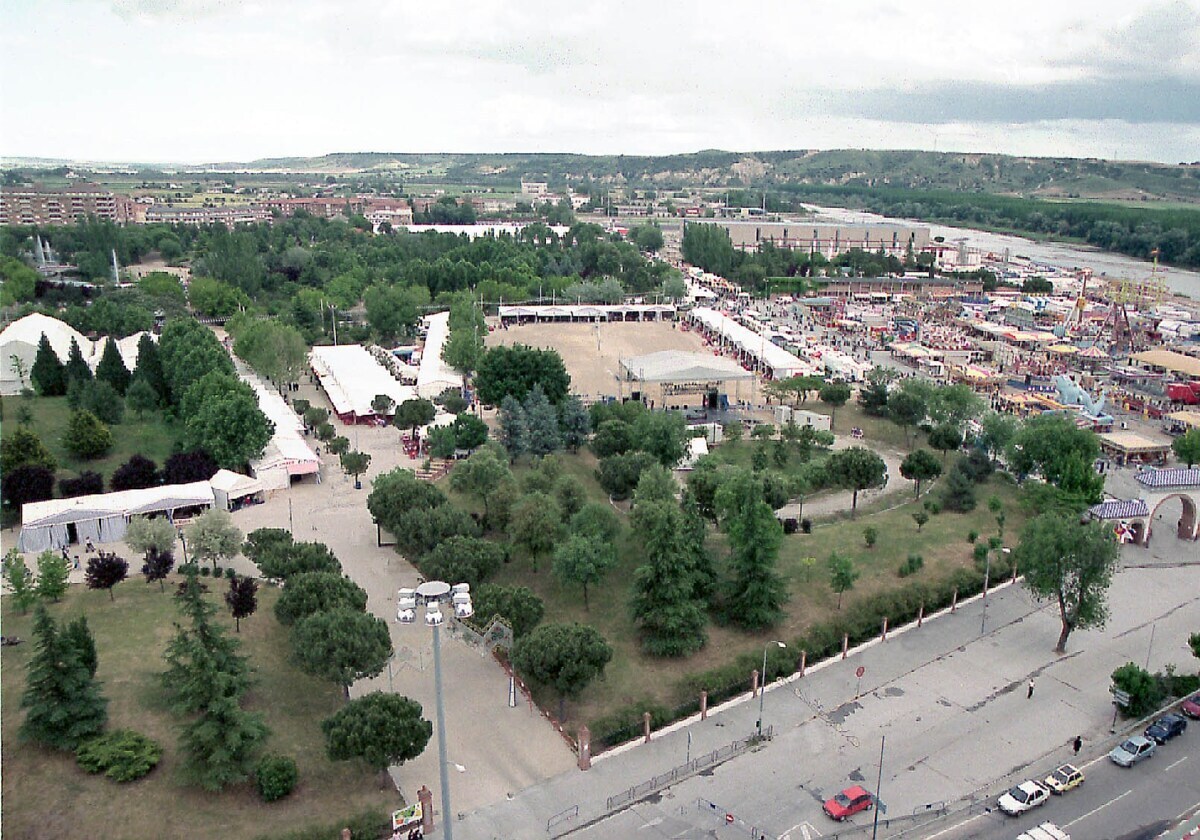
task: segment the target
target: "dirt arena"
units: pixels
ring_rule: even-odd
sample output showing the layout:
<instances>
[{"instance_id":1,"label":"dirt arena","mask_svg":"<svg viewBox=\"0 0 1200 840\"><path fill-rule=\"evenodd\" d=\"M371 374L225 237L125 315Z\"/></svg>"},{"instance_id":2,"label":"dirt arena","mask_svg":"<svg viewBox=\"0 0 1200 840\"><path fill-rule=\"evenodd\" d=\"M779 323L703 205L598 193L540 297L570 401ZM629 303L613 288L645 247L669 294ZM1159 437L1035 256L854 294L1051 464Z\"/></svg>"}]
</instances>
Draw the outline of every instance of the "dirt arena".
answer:
<instances>
[{"instance_id":1,"label":"dirt arena","mask_svg":"<svg viewBox=\"0 0 1200 840\"><path fill-rule=\"evenodd\" d=\"M543 349L555 349L562 357L572 381L572 391L585 398L596 399L600 397L618 395L619 359L666 350L675 350L708 354L712 352L694 332L681 330L674 322L620 322L595 324L583 323L544 323L519 325L503 329L498 326L488 335L488 346L521 344ZM625 382L624 393L629 394L630 384Z\"/></svg>"}]
</instances>

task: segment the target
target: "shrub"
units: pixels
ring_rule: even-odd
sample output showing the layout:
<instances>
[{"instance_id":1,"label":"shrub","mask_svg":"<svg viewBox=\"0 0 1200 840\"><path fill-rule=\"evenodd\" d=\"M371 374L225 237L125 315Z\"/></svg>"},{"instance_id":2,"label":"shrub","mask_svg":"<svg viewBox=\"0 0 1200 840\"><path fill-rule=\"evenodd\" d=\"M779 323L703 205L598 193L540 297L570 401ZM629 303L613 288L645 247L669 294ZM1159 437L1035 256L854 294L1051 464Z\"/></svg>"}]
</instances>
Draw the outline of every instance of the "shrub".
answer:
<instances>
[{"instance_id":1,"label":"shrub","mask_svg":"<svg viewBox=\"0 0 1200 840\"><path fill-rule=\"evenodd\" d=\"M236 570L232 567L227 567L225 570L225 577L231 580L236 577Z\"/></svg>"},{"instance_id":2,"label":"shrub","mask_svg":"<svg viewBox=\"0 0 1200 840\"><path fill-rule=\"evenodd\" d=\"M869 548L873 548L877 542L878 534L878 529L873 526L868 526L863 529L863 534L865 545Z\"/></svg>"},{"instance_id":3,"label":"shrub","mask_svg":"<svg viewBox=\"0 0 1200 840\"><path fill-rule=\"evenodd\" d=\"M979 535L977 530L972 529L968 532L967 539L968 543L974 544L978 538Z\"/></svg>"},{"instance_id":4,"label":"shrub","mask_svg":"<svg viewBox=\"0 0 1200 840\"><path fill-rule=\"evenodd\" d=\"M272 755L261 758L256 766L254 776L259 796L266 802L274 802L290 794L296 786L298 779L298 771L295 761L287 756Z\"/></svg>"},{"instance_id":5,"label":"shrub","mask_svg":"<svg viewBox=\"0 0 1200 840\"><path fill-rule=\"evenodd\" d=\"M805 534L811 534L812 528L812 523L811 519L807 518L803 518L800 523L801 527L801 531Z\"/></svg>"},{"instance_id":6,"label":"shrub","mask_svg":"<svg viewBox=\"0 0 1200 840\"><path fill-rule=\"evenodd\" d=\"M901 566L898 571L899 577L904 578L916 573L923 567L923 559L921 555L917 554L910 554L905 562Z\"/></svg>"},{"instance_id":7,"label":"shrub","mask_svg":"<svg viewBox=\"0 0 1200 840\"><path fill-rule=\"evenodd\" d=\"M163 750L155 741L134 731L121 729L109 732L82 744L76 751L76 759L81 768L92 774L103 773L109 778L122 783L136 780L148 774L158 764Z\"/></svg>"},{"instance_id":8,"label":"shrub","mask_svg":"<svg viewBox=\"0 0 1200 840\"><path fill-rule=\"evenodd\" d=\"M942 504L936 501L927 499L924 504L926 509L930 515L938 515L942 510Z\"/></svg>"},{"instance_id":9,"label":"shrub","mask_svg":"<svg viewBox=\"0 0 1200 840\"><path fill-rule=\"evenodd\" d=\"M200 572L201 576L208 577L211 573L212 570L207 566L200 567Z\"/></svg>"},{"instance_id":10,"label":"shrub","mask_svg":"<svg viewBox=\"0 0 1200 840\"><path fill-rule=\"evenodd\" d=\"M795 534L798 530L799 524L796 518L792 517L788 517L783 520L783 528L785 535Z\"/></svg>"}]
</instances>

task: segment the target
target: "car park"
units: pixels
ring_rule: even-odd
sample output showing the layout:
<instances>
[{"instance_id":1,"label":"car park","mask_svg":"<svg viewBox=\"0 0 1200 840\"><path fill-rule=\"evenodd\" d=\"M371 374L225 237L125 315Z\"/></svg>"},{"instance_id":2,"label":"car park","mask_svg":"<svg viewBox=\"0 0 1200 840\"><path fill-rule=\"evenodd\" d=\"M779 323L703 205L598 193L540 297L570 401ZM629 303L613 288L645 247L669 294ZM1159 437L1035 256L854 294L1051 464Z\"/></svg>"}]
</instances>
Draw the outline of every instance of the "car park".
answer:
<instances>
[{"instance_id":1,"label":"car park","mask_svg":"<svg viewBox=\"0 0 1200 840\"><path fill-rule=\"evenodd\" d=\"M1043 781L1043 785L1054 794L1063 794L1082 784L1084 780L1084 773L1070 764L1064 764L1058 768Z\"/></svg>"},{"instance_id":2,"label":"car park","mask_svg":"<svg viewBox=\"0 0 1200 840\"><path fill-rule=\"evenodd\" d=\"M1180 715L1168 714L1159 719L1146 728L1144 735L1161 746L1173 738L1183 733L1187 726L1187 720Z\"/></svg>"},{"instance_id":3,"label":"car park","mask_svg":"<svg viewBox=\"0 0 1200 840\"><path fill-rule=\"evenodd\" d=\"M857 813L872 809L874 802L874 798L872 794L860 786L854 786L844 790L824 803L823 809L827 815L836 820L841 821Z\"/></svg>"},{"instance_id":4,"label":"car park","mask_svg":"<svg viewBox=\"0 0 1200 840\"><path fill-rule=\"evenodd\" d=\"M1183 714L1192 719L1200 719L1200 693L1193 696L1184 702L1181 707Z\"/></svg>"},{"instance_id":5,"label":"car park","mask_svg":"<svg viewBox=\"0 0 1200 840\"><path fill-rule=\"evenodd\" d=\"M1050 795L1049 790L1038 782L1027 780L1012 788L999 798L998 805L1001 810L1010 815L1017 815L1028 811L1046 802Z\"/></svg>"},{"instance_id":6,"label":"car park","mask_svg":"<svg viewBox=\"0 0 1200 840\"><path fill-rule=\"evenodd\" d=\"M1143 760L1153 756L1157 746L1155 742L1143 736L1133 736L1123 742L1111 751L1109 756L1112 761L1122 767L1130 767Z\"/></svg>"}]
</instances>

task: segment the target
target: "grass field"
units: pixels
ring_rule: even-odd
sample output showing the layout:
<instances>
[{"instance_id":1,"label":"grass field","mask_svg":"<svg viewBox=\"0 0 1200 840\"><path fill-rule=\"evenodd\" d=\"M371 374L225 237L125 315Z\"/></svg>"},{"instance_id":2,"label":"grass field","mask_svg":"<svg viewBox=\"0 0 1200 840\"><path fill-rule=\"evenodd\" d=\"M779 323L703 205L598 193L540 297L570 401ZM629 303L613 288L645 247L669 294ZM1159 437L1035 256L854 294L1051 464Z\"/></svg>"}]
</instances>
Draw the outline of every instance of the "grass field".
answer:
<instances>
[{"instance_id":1,"label":"grass field","mask_svg":"<svg viewBox=\"0 0 1200 840\"><path fill-rule=\"evenodd\" d=\"M368 809L388 810L399 803L396 792L379 790L379 776L356 762L329 762L319 724L344 704L339 688L307 676L287 662L289 647L286 630L274 618L272 608L279 590L261 589L259 611L243 623L238 637L255 670L255 684L243 705L264 714L272 733L265 750L294 757L300 769L300 784L288 798L268 805L260 801L250 781L214 795L186 785L178 778L180 761L176 745L178 719L167 708L158 676L165 667L162 655L177 617L169 580L166 594L136 578L115 587L115 603L104 593L73 586L62 603L50 605L51 614L60 622L85 614L96 639L102 692L109 700L109 727L129 727L154 738L165 748L161 764L144 779L123 785L81 771L71 756L18 741L26 665L34 651L30 638L32 615L15 615L7 597L3 605L4 633L27 639L24 645L2 648L3 837L26 840L85 836L109 838L255 838L275 835L314 824L328 825ZM233 634L233 623L221 602L220 620ZM215 588L210 598L219 600L222 590Z\"/></svg>"},{"instance_id":2,"label":"grass field","mask_svg":"<svg viewBox=\"0 0 1200 840\"><path fill-rule=\"evenodd\" d=\"M921 501L893 495L887 499L893 509L878 513L861 513L856 520L842 520L816 526L811 534L785 536L777 567L787 582L789 597L785 619L773 629L756 635L710 621L706 648L691 657L672 661L643 656L628 606L634 572L643 560L628 529L621 536L618 565L597 585L589 589L590 609L585 609L579 587L561 585L551 571L549 558L543 558L536 573L528 558L516 553L491 582L529 587L546 602L545 623L578 621L599 629L615 650L604 676L567 705L567 725L570 729L633 703L654 703L671 706L693 699L680 689L684 677L734 661L739 655L759 651L769 639L791 640L811 626L835 617L837 597L830 588L826 561L834 549L851 557L862 576L844 598L843 609L886 589L917 581L937 581L973 564L967 533L976 529L983 539L996 533L996 521L986 506L989 495L1001 497L1007 513L1006 534L1016 534L1024 519L1016 503L1016 488L1004 479L995 478L977 489L979 506L968 514L943 513L933 517L919 532L910 514L923 509ZM583 451L578 457L564 456L564 471L580 477L591 500L608 501L594 477L595 457ZM911 552L922 555L925 567L916 575L902 580L896 572ZM713 533L709 543L721 572L727 549L722 535ZM868 524L878 529L881 539L874 549L866 549L862 534ZM558 699L547 693L538 697L544 708L556 709ZM473 510L478 507L469 500L451 493L455 502ZM518 476L530 468L522 463L514 471Z\"/></svg>"},{"instance_id":3,"label":"grass field","mask_svg":"<svg viewBox=\"0 0 1200 840\"><path fill-rule=\"evenodd\" d=\"M112 427L114 445L107 455L90 461L77 458L63 447L61 439L71 414L65 397L3 397L3 437L7 438L18 426L18 416L22 406L28 407L32 417L30 428L35 431L58 461L57 477L71 477L84 470L96 471L104 477L106 484L113 471L124 463L134 454L140 454L153 460L160 466L175 449L176 430L166 423L160 414L149 414L140 422L132 412L126 412L123 423Z\"/></svg>"}]
</instances>

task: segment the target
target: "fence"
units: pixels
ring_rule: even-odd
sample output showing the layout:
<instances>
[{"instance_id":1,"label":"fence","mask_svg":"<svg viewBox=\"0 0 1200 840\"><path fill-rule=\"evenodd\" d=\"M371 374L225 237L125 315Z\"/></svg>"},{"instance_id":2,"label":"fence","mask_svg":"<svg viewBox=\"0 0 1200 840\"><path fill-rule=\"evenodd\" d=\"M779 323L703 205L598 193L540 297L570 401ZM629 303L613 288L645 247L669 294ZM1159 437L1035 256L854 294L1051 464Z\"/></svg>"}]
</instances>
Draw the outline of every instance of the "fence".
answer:
<instances>
[{"instance_id":1,"label":"fence","mask_svg":"<svg viewBox=\"0 0 1200 840\"><path fill-rule=\"evenodd\" d=\"M553 827L569 820L573 820L577 818L579 813L579 805L574 805L569 808L563 810L548 819L546 827L547 832L551 832Z\"/></svg>"},{"instance_id":2,"label":"fence","mask_svg":"<svg viewBox=\"0 0 1200 840\"><path fill-rule=\"evenodd\" d=\"M703 756L699 757L607 798L605 810L610 813L689 777L701 771L717 765L744 752L759 741L772 738L773 727L768 726L762 737L752 736L734 741Z\"/></svg>"}]
</instances>

